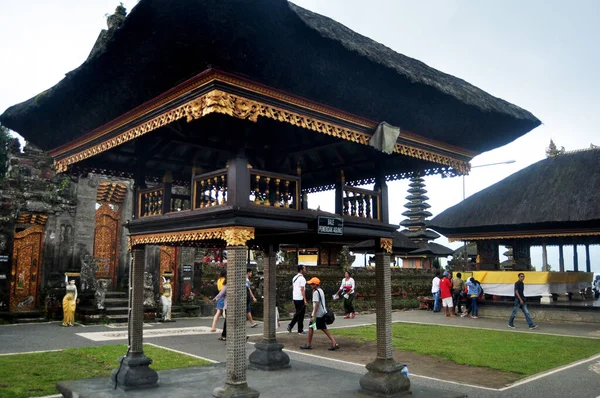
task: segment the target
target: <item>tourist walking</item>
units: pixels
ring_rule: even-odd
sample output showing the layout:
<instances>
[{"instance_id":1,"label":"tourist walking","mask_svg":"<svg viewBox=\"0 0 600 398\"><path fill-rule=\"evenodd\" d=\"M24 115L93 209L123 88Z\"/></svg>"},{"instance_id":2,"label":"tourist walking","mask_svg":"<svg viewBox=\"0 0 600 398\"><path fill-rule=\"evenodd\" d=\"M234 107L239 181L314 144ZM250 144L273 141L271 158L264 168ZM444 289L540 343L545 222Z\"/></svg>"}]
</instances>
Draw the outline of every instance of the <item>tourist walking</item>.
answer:
<instances>
[{"instance_id":1,"label":"tourist walking","mask_svg":"<svg viewBox=\"0 0 600 398\"><path fill-rule=\"evenodd\" d=\"M465 295L464 294L465 286L465 282L461 279L462 275L459 271L452 279L452 295L453 303L455 310L455 314L461 313L460 302L461 296Z\"/></svg>"},{"instance_id":2,"label":"tourist walking","mask_svg":"<svg viewBox=\"0 0 600 398\"><path fill-rule=\"evenodd\" d=\"M431 291L433 296L434 304L433 312L440 312L439 304L440 294L440 272L436 270L435 276L432 281L432 287Z\"/></svg>"},{"instance_id":3,"label":"tourist walking","mask_svg":"<svg viewBox=\"0 0 600 398\"><path fill-rule=\"evenodd\" d=\"M74 326L74 320L76 307L78 296L77 288L75 284L75 280L68 280L68 276L65 272L66 293L64 297L62 302L63 312L63 319L62 326Z\"/></svg>"},{"instance_id":4,"label":"tourist walking","mask_svg":"<svg viewBox=\"0 0 600 398\"><path fill-rule=\"evenodd\" d=\"M355 318L355 312L353 304L355 296L355 282L351 275L350 271L346 271L341 283L339 290L335 294L336 296L341 293L344 300L345 319L351 318Z\"/></svg>"},{"instance_id":5,"label":"tourist walking","mask_svg":"<svg viewBox=\"0 0 600 398\"><path fill-rule=\"evenodd\" d=\"M251 324L251 328L257 327L258 323L254 322L252 317L251 308L251 304L252 302L256 303L258 301L255 297L252 292L250 278L252 275L252 269L247 269L246 287L247 293L247 318L250 322Z\"/></svg>"},{"instance_id":6,"label":"tourist walking","mask_svg":"<svg viewBox=\"0 0 600 398\"><path fill-rule=\"evenodd\" d=\"M223 313L224 303L224 297L216 302L216 312L214 316L213 321L211 328L211 332L216 332L216 325L219 318ZM217 280L217 287L219 293L224 286L224 282L226 278L226 269L221 270L219 278Z\"/></svg>"},{"instance_id":7,"label":"tourist walking","mask_svg":"<svg viewBox=\"0 0 600 398\"><path fill-rule=\"evenodd\" d=\"M471 302L471 318L478 319L478 299L481 292L481 287L478 281L477 281L472 277L470 277L466 284L468 290L467 295Z\"/></svg>"},{"instance_id":8,"label":"tourist walking","mask_svg":"<svg viewBox=\"0 0 600 398\"><path fill-rule=\"evenodd\" d=\"M447 271L443 273L443 277L440 283L440 294L442 301L442 305L444 309L445 315L449 317L451 316L455 316L454 312L454 308L452 298L452 283L450 280L450 276Z\"/></svg>"},{"instance_id":9,"label":"tourist walking","mask_svg":"<svg viewBox=\"0 0 600 398\"><path fill-rule=\"evenodd\" d=\"M310 320L307 343L299 348L304 349L312 349L312 339L314 334L314 330L322 330L332 343L328 350L333 351L339 349L340 347L328 329L324 319L324 316L326 312L326 308L325 295L322 289L320 289L320 280L314 276L307 283L311 288L313 292L312 297L313 307Z\"/></svg>"},{"instance_id":10,"label":"tourist walking","mask_svg":"<svg viewBox=\"0 0 600 398\"><path fill-rule=\"evenodd\" d=\"M287 328L287 332L291 333L293 328L296 323L298 324L298 334L307 334L304 330L304 320L307 302L305 289L306 285L306 280L304 276L306 271L304 265L297 265L298 273L292 279L292 292L295 309L295 314Z\"/></svg>"},{"instance_id":11,"label":"tourist walking","mask_svg":"<svg viewBox=\"0 0 600 398\"><path fill-rule=\"evenodd\" d=\"M534 329L538 327L535 325L531 318L525 301L524 290L524 282L525 276L523 273L519 273L517 282L515 282L514 289L515 301L513 309L510 317L508 323L508 328L515 328L514 323L514 319L520 307L525 317L530 329Z\"/></svg>"},{"instance_id":12,"label":"tourist walking","mask_svg":"<svg viewBox=\"0 0 600 398\"><path fill-rule=\"evenodd\" d=\"M222 286L218 294L213 298L213 303L217 303L222 300L223 306L222 310L224 318L223 328L219 340L224 341L226 340L226 326L227 296L227 280L225 277L222 282Z\"/></svg>"}]
</instances>

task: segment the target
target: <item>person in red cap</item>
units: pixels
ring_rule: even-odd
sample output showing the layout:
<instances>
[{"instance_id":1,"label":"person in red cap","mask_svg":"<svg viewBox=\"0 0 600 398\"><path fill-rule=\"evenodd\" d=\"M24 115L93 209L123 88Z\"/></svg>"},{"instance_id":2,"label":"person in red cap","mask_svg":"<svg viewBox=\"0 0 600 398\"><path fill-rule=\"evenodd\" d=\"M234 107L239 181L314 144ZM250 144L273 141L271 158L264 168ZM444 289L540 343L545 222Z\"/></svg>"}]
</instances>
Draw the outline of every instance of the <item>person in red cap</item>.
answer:
<instances>
[{"instance_id":1,"label":"person in red cap","mask_svg":"<svg viewBox=\"0 0 600 398\"><path fill-rule=\"evenodd\" d=\"M322 330L330 340L332 345L327 350L333 351L339 349L339 345L329 331L323 317L326 312L326 308L325 295L322 289L320 289L320 280L314 276L306 283L312 287L313 293L312 297L313 305L313 309L311 315L309 326L308 339L307 343L299 348L304 349L312 349L312 340L315 328L318 330Z\"/></svg>"}]
</instances>

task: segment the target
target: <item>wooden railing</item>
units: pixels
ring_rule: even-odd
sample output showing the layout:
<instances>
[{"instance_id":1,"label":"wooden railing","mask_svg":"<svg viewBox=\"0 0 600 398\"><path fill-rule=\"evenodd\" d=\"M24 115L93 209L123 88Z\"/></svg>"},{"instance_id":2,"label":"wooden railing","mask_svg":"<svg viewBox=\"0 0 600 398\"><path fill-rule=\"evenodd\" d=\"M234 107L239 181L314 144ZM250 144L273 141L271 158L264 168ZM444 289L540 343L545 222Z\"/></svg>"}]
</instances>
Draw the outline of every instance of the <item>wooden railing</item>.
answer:
<instances>
[{"instance_id":1,"label":"wooden railing","mask_svg":"<svg viewBox=\"0 0 600 398\"><path fill-rule=\"evenodd\" d=\"M343 214L351 216L372 219L381 219L379 212L381 195L379 192L358 188L348 186L344 186L343 193Z\"/></svg>"},{"instance_id":2,"label":"wooden railing","mask_svg":"<svg viewBox=\"0 0 600 398\"><path fill-rule=\"evenodd\" d=\"M158 215L162 214L163 208L163 201L164 189L163 185L158 187L141 189L138 192L138 217L146 217L151 216Z\"/></svg>"},{"instance_id":3,"label":"wooden railing","mask_svg":"<svg viewBox=\"0 0 600 398\"><path fill-rule=\"evenodd\" d=\"M252 169L250 172L250 181L251 191L249 197L250 202L258 205L299 210L300 184L300 178L296 176L268 172L260 170Z\"/></svg>"},{"instance_id":4,"label":"wooden railing","mask_svg":"<svg viewBox=\"0 0 600 398\"><path fill-rule=\"evenodd\" d=\"M204 208L225 205L227 202L227 169L222 169L214 172L204 174L194 177L192 191L193 193L192 202L194 210Z\"/></svg>"}]
</instances>

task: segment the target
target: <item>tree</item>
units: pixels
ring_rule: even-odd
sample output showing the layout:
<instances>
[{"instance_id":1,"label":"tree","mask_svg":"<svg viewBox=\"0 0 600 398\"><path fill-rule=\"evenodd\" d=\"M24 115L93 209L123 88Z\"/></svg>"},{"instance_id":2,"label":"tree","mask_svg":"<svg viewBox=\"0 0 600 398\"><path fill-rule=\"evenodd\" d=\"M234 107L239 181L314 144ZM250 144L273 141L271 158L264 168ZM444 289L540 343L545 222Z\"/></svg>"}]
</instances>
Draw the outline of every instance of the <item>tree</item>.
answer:
<instances>
[{"instance_id":1,"label":"tree","mask_svg":"<svg viewBox=\"0 0 600 398\"><path fill-rule=\"evenodd\" d=\"M9 149L12 138L9 132L9 129L4 126L0 125L0 181L4 178L6 173L8 169L8 159Z\"/></svg>"}]
</instances>

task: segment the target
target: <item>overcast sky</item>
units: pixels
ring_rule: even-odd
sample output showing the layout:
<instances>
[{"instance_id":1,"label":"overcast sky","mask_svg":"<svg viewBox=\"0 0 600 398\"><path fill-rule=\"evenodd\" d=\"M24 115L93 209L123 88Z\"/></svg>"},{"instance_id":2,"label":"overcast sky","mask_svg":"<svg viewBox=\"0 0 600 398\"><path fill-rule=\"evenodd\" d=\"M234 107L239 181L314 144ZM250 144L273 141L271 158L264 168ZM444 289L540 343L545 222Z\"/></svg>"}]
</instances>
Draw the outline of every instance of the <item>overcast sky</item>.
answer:
<instances>
[{"instance_id":1,"label":"overcast sky","mask_svg":"<svg viewBox=\"0 0 600 398\"><path fill-rule=\"evenodd\" d=\"M591 142L600 146L600 80L597 76L600 66L600 54L598 50L600 1L590 0L513 0L491 1L461 0L359 0L295 0L296 4L334 19L352 29L410 57L418 59L435 68L463 79L495 96L527 109L542 121L543 125L521 138L505 146L478 156L471 163L475 166L515 159L513 164L474 168L465 181L468 196L543 158L550 139L569 150L588 148ZM2 57L0 80L0 112L12 105L28 99L57 83L65 73L78 67L87 57L101 29L106 27L105 15L113 12L118 2L105 0L80 0L76 2L61 0L0 0L0 53ZM462 200L462 178L427 177L426 181L431 211L434 215ZM390 183L390 222L399 223L403 218L407 182ZM595 272L600 272L600 247L592 247L592 267ZM310 203L322 203L321 208L332 211L333 201L313 196ZM549 261L555 271L558 267L558 249L549 249ZM541 263L541 250L533 248L532 263L538 267ZM572 251L567 248L565 252L566 269L572 269ZM585 256L582 246L579 251L580 270L584 267ZM123 1L129 12L138 1ZM449 244L443 238L438 243Z\"/></svg>"}]
</instances>

